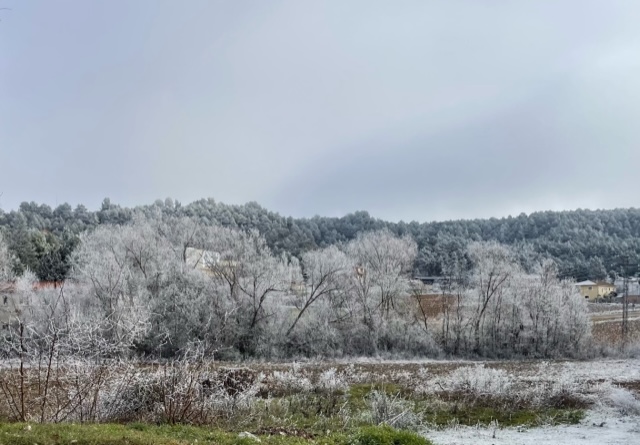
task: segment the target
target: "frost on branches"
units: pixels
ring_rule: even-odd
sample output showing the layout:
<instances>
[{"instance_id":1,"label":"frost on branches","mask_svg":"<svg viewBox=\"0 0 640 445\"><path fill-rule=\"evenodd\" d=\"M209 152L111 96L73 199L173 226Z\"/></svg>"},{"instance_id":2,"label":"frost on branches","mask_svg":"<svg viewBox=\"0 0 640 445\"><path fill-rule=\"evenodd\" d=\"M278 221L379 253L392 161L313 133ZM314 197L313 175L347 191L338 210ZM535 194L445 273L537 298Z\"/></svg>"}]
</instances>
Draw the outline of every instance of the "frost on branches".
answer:
<instances>
[{"instance_id":1,"label":"frost on branches","mask_svg":"<svg viewBox=\"0 0 640 445\"><path fill-rule=\"evenodd\" d=\"M555 264L546 260L528 268L535 272L526 274L511 250L496 243L471 243L464 257L454 256L447 263L448 285L434 294L411 279L418 248L410 237L399 237L387 230L362 233L346 244L307 251L298 257L274 254L258 231L199 224L197 219L182 217L151 217L138 214L126 225L103 225L83 234L73 256L71 277L62 288L36 292L28 282L34 277L27 272L14 284L16 296L22 303L4 340L6 357L16 358L30 343L42 355L55 343L55 350L75 357L107 359L133 357L175 358L196 343L206 356L222 359L306 357L375 356L435 356L442 354L506 357L517 356L544 357L585 355L590 337L590 325L585 303L571 284L558 279ZM7 251L0 239L0 271L6 281L14 280Z\"/></svg>"}]
</instances>

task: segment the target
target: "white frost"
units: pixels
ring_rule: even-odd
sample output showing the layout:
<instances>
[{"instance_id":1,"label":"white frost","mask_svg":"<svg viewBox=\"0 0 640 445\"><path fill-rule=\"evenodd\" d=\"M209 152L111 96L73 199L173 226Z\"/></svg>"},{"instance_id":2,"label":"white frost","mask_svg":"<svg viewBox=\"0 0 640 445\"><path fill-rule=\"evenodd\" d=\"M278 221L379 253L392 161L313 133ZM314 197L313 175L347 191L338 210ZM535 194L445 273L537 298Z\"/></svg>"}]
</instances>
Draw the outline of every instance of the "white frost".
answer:
<instances>
[{"instance_id":1,"label":"white frost","mask_svg":"<svg viewBox=\"0 0 640 445\"><path fill-rule=\"evenodd\" d=\"M458 427L441 430L426 431L424 435L438 445L602 445L625 445L640 444L640 417L621 417L609 412L590 412L582 423L578 425L551 426L527 429L515 428L496 429L488 427Z\"/></svg>"}]
</instances>

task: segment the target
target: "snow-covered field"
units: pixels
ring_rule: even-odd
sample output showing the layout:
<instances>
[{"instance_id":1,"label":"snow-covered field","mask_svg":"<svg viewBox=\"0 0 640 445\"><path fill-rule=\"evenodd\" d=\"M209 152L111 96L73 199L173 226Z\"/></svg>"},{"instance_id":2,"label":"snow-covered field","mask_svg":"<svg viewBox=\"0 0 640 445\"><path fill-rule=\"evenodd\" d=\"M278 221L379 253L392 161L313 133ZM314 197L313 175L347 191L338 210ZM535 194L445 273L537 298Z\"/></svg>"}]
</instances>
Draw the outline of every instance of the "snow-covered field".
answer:
<instances>
[{"instance_id":1,"label":"snow-covered field","mask_svg":"<svg viewBox=\"0 0 640 445\"><path fill-rule=\"evenodd\" d=\"M290 422L293 414L317 412L317 406L326 406L323 415L317 415L317 422L335 422L346 425L350 422L386 423L395 427L421 431L437 445L470 444L548 445L553 444L640 444L640 359L603 359L587 361L557 360L484 360L380 360L368 358L358 360L252 363L186 363L165 368L159 365L120 363L101 370L99 383L87 382L87 388L96 385L92 394L100 392L100 400L115 400L102 406L91 421L106 422L122 419L111 412L109 406L126 407L139 402L139 387L150 387L167 381L167 375L174 375L176 384L166 387L177 399L191 393L196 399L184 398L193 406L199 406L197 401L206 400L213 416L224 415L231 422L243 422L249 418L273 421L271 412L283 412L285 417L275 419L279 425ZM129 421L146 421L165 418L159 402L148 404L148 410L138 417L137 410ZM97 375L91 364L69 367L78 377ZM28 368L35 392L47 369ZM73 390L64 392L66 373L57 386L56 401L75 396ZM18 362L0 362L0 375L16 375ZM13 412L9 399L0 397L0 415L8 418ZM198 392L204 377L209 381L211 393ZM475 408L489 411L489 416L481 417L471 412ZM263 419L265 403L270 403L275 408ZM39 397L30 401L34 411L42 406ZM518 410L532 417L517 421ZM80 414L71 410L66 416L75 420ZM538 427L503 427L507 425L542 425ZM504 424L485 424L492 419L500 419ZM235 410L238 400L242 400L243 411ZM561 417L569 412L577 412L577 417ZM335 402L331 405L320 405L328 398ZM580 424L565 425L580 418ZM484 426L473 426L477 421L485 422Z\"/></svg>"},{"instance_id":2,"label":"snow-covered field","mask_svg":"<svg viewBox=\"0 0 640 445\"><path fill-rule=\"evenodd\" d=\"M560 425L531 428L518 427L514 428L502 428L498 425L473 427L456 425L441 429L424 429L424 435L438 445L501 445L556 445L561 444L572 445L576 444L591 445L640 445L640 360L636 359L627 360L599 360L584 362L561 362L541 363L519 371L518 377L525 380L534 379L546 379L569 382L594 381L602 382L597 401L589 410L584 420L577 425Z\"/></svg>"},{"instance_id":3,"label":"snow-covered field","mask_svg":"<svg viewBox=\"0 0 640 445\"><path fill-rule=\"evenodd\" d=\"M631 445L640 444L640 416L621 416L615 413L600 411L592 411L580 425L568 425L531 428L519 428L457 427L441 430L425 431L425 436L438 445L567 445Z\"/></svg>"}]
</instances>

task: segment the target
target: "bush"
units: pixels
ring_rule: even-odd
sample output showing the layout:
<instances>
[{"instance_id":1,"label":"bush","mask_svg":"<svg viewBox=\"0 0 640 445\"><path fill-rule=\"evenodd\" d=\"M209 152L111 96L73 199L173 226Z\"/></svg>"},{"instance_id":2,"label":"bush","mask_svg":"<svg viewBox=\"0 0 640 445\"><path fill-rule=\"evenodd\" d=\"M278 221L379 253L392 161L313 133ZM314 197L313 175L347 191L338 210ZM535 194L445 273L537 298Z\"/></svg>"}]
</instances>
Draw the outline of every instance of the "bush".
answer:
<instances>
[{"instance_id":1,"label":"bush","mask_svg":"<svg viewBox=\"0 0 640 445\"><path fill-rule=\"evenodd\" d=\"M622 415L640 415L640 400L636 399L632 393L623 388L614 387L610 389L608 396L605 398L605 403L614 408Z\"/></svg>"},{"instance_id":2,"label":"bush","mask_svg":"<svg viewBox=\"0 0 640 445\"><path fill-rule=\"evenodd\" d=\"M414 412L412 403L399 397L398 395L392 396L384 392L373 390L366 398L368 409L369 421L378 425L384 424L404 430L409 429L414 429L419 425L420 421L419 417Z\"/></svg>"},{"instance_id":3,"label":"bush","mask_svg":"<svg viewBox=\"0 0 640 445\"><path fill-rule=\"evenodd\" d=\"M461 391L477 395L484 394L488 394L496 396L510 393L514 378L505 371L501 369L486 368L483 364L473 366L464 366L457 368L439 382L439 387L455 391Z\"/></svg>"}]
</instances>

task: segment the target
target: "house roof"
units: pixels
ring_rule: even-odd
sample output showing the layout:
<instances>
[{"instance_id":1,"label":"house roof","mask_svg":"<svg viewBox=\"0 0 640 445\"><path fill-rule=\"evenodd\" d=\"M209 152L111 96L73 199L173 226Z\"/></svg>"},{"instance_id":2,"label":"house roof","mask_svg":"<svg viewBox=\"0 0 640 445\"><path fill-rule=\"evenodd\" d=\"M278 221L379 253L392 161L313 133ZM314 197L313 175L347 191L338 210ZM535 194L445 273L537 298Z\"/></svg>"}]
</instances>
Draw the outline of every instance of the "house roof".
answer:
<instances>
[{"instance_id":1,"label":"house roof","mask_svg":"<svg viewBox=\"0 0 640 445\"><path fill-rule=\"evenodd\" d=\"M58 288L62 287L64 281L37 281L33 283L32 289L35 290L51 289ZM12 282L0 282L0 293L14 293L17 289L16 283Z\"/></svg>"},{"instance_id":2,"label":"house roof","mask_svg":"<svg viewBox=\"0 0 640 445\"><path fill-rule=\"evenodd\" d=\"M598 286L605 286L614 287L615 285L611 283L603 281L599 281L595 283Z\"/></svg>"},{"instance_id":3,"label":"house roof","mask_svg":"<svg viewBox=\"0 0 640 445\"><path fill-rule=\"evenodd\" d=\"M574 285L579 286L591 286L596 285L596 283L592 281L588 280L584 280L586 281L579 282Z\"/></svg>"},{"instance_id":4,"label":"house roof","mask_svg":"<svg viewBox=\"0 0 640 445\"><path fill-rule=\"evenodd\" d=\"M208 269L211 265L216 263L220 261L220 255L219 253L206 250L189 247L187 247L185 252L186 254L186 263L189 267L198 268L203 270Z\"/></svg>"}]
</instances>

